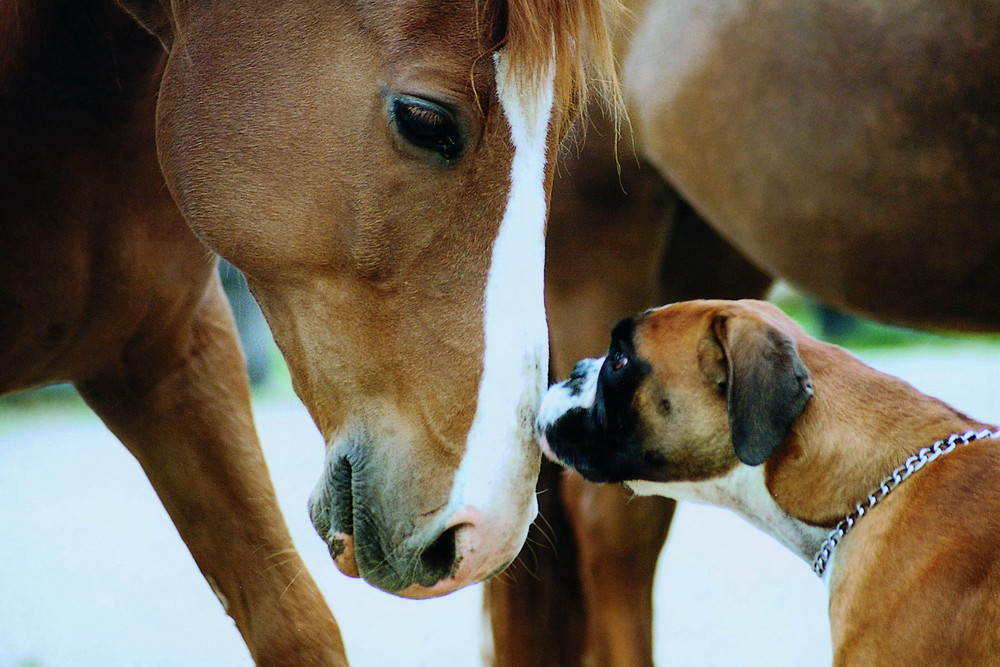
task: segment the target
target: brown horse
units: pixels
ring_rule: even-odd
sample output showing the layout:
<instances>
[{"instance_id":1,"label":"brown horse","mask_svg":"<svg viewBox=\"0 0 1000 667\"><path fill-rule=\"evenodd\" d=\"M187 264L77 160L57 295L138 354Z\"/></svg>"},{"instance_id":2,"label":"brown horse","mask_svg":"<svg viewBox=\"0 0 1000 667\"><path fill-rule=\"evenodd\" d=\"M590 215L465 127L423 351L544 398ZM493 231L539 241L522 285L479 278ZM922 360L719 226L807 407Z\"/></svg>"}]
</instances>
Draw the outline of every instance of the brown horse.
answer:
<instances>
[{"instance_id":1,"label":"brown horse","mask_svg":"<svg viewBox=\"0 0 1000 667\"><path fill-rule=\"evenodd\" d=\"M547 290L554 374L565 378L576 359L602 354L610 326L620 317L659 303L702 297L759 297L777 276L842 309L894 323L978 331L1000 329L1000 83L1000 2L774 0L769 2L662 0L633 3L635 29L626 29L619 51L637 158L630 154L628 137L621 144L619 175L607 129L591 130L582 149L564 162L554 186L548 237ZM628 493L543 469L550 492L539 499L558 536L559 560L532 565L547 575L545 586L500 581L490 584L495 628L504 633L509 664L651 665L651 582L674 505L662 499L629 499ZM548 625L517 624L525 601L547 612Z\"/></svg>"},{"instance_id":2,"label":"brown horse","mask_svg":"<svg viewBox=\"0 0 1000 667\"><path fill-rule=\"evenodd\" d=\"M492 575L515 557L536 514L535 487L539 458L532 422L547 370L547 336L543 299L543 231L553 159L568 118L586 91L585 64L596 65L596 82L615 83L599 0L580 2L234 2L122 0L122 8L108 0L13 0L0 6L0 390L7 392L68 380L139 460L204 574L260 664L344 663L338 627L293 548L278 509L252 424L244 365L214 268L214 250L245 272L291 369L296 389L328 444L327 464L309 505L313 522L342 570L398 595L437 596Z\"/></svg>"}]
</instances>

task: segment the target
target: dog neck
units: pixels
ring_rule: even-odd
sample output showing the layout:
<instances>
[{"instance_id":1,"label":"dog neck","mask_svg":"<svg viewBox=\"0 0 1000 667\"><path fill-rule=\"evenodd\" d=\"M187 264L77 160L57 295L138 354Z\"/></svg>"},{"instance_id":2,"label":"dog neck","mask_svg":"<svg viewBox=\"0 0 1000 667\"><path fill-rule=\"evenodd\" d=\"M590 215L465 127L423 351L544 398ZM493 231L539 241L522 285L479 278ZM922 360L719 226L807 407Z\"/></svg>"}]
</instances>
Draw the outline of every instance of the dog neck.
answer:
<instances>
[{"instance_id":1,"label":"dog neck","mask_svg":"<svg viewBox=\"0 0 1000 667\"><path fill-rule=\"evenodd\" d=\"M826 536L827 529L810 525L790 515L779 506L766 486L763 466L752 467L742 464L738 464L722 477L694 482L665 482L629 481L624 484L638 495L660 495L682 500L724 507L733 511L764 532L772 536L810 564L818 548Z\"/></svg>"},{"instance_id":2,"label":"dog neck","mask_svg":"<svg viewBox=\"0 0 1000 667\"><path fill-rule=\"evenodd\" d=\"M900 379L874 370L841 348L810 339L796 342L812 377L815 394L795 424L789 436L764 465L765 485L783 512L809 525L830 528L861 503L886 475L921 447L951 434L987 428L986 424L973 420L942 402L918 391Z\"/></svg>"},{"instance_id":3,"label":"dog neck","mask_svg":"<svg viewBox=\"0 0 1000 667\"><path fill-rule=\"evenodd\" d=\"M723 476L694 482L665 482L629 481L625 485L638 495L657 495L726 507L780 541L810 565L830 529L862 502L885 476L923 446L952 434L989 427L922 393L897 378L875 371L841 348L810 339L795 341L813 380L815 393L787 438L764 465L753 467L738 463Z\"/></svg>"}]
</instances>

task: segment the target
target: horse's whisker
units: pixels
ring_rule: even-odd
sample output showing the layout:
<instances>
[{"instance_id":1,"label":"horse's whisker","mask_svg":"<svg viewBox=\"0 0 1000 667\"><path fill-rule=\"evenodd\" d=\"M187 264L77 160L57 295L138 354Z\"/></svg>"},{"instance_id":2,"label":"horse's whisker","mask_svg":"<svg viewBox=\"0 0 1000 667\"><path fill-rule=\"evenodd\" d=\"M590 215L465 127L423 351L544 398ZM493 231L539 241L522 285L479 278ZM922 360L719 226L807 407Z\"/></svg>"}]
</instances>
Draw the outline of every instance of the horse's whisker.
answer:
<instances>
[{"instance_id":1,"label":"horse's whisker","mask_svg":"<svg viewBox=\"0 0 1000 667\"><path fill-rule=\"evenodd\" d=\"M279 596L279 602L287 592L302 573L305 570L301 566L296 573L292 578Z\"/></svg>"}]
</instances>

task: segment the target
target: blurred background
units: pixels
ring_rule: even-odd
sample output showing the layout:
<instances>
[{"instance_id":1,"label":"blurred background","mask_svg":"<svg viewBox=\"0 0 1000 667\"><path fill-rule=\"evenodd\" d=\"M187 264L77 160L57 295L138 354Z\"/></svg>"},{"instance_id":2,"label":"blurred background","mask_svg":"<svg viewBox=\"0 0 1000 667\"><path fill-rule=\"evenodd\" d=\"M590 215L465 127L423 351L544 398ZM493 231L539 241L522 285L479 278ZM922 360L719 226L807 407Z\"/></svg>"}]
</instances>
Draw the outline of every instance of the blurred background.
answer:
<instances>
[{"instance_id":1,"label":"blurred background","mask_svg":"<svg viewBox=\"0 0 1000 667\"><path fill-rule=\"evenodd\" d=\"M0 667L249 665L249 656L234 626L204 581L137 464L67 386L57 386L0 399ZM683 504L659 564L656 587L656 658L660 665L814 665L830 663L825 588L806 565L774 541L723 509ZM291 389L288 373L240 274L225 266L222 271L240 326L254 385L255 416L279 499L296 543L340 623L354 666L479 665L485 640L479 586L440 599L415 602L393 597L339 574L308 521L305 503L321 471L324 442ZM771 298L816 336L849 348L873 367L907 379L916 387L988 422L1000 420L1000 337L923 333L879 325L839 314L779 284Z\"/></svg>"}]
</instances>

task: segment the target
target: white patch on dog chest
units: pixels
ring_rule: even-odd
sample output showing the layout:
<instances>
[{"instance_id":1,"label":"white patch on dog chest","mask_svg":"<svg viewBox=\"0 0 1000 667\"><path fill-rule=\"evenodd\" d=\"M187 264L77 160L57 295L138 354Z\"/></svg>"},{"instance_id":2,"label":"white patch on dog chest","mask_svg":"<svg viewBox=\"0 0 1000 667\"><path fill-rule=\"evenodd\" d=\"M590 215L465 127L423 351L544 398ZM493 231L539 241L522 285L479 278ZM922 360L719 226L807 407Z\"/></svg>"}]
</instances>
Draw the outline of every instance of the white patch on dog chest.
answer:
<instances>
[{"instance_id":1,"label":"white patch on dog chest","mask_svg":"<svg viewBox=\"0 0 1000 667\"><path fill-rule=\"evenodd\" d=\"M656 495L723 507L731 510L742 516L757 528L771 535L811 565L815 554L827 533L826 529L810 526L784 512L777 504L767 489L764 478L764 466L750 466L739 464L726 475L715 479L693 482L674 482L628 481L624 484L638 495Z\"/></svg>"}]
</instances>

